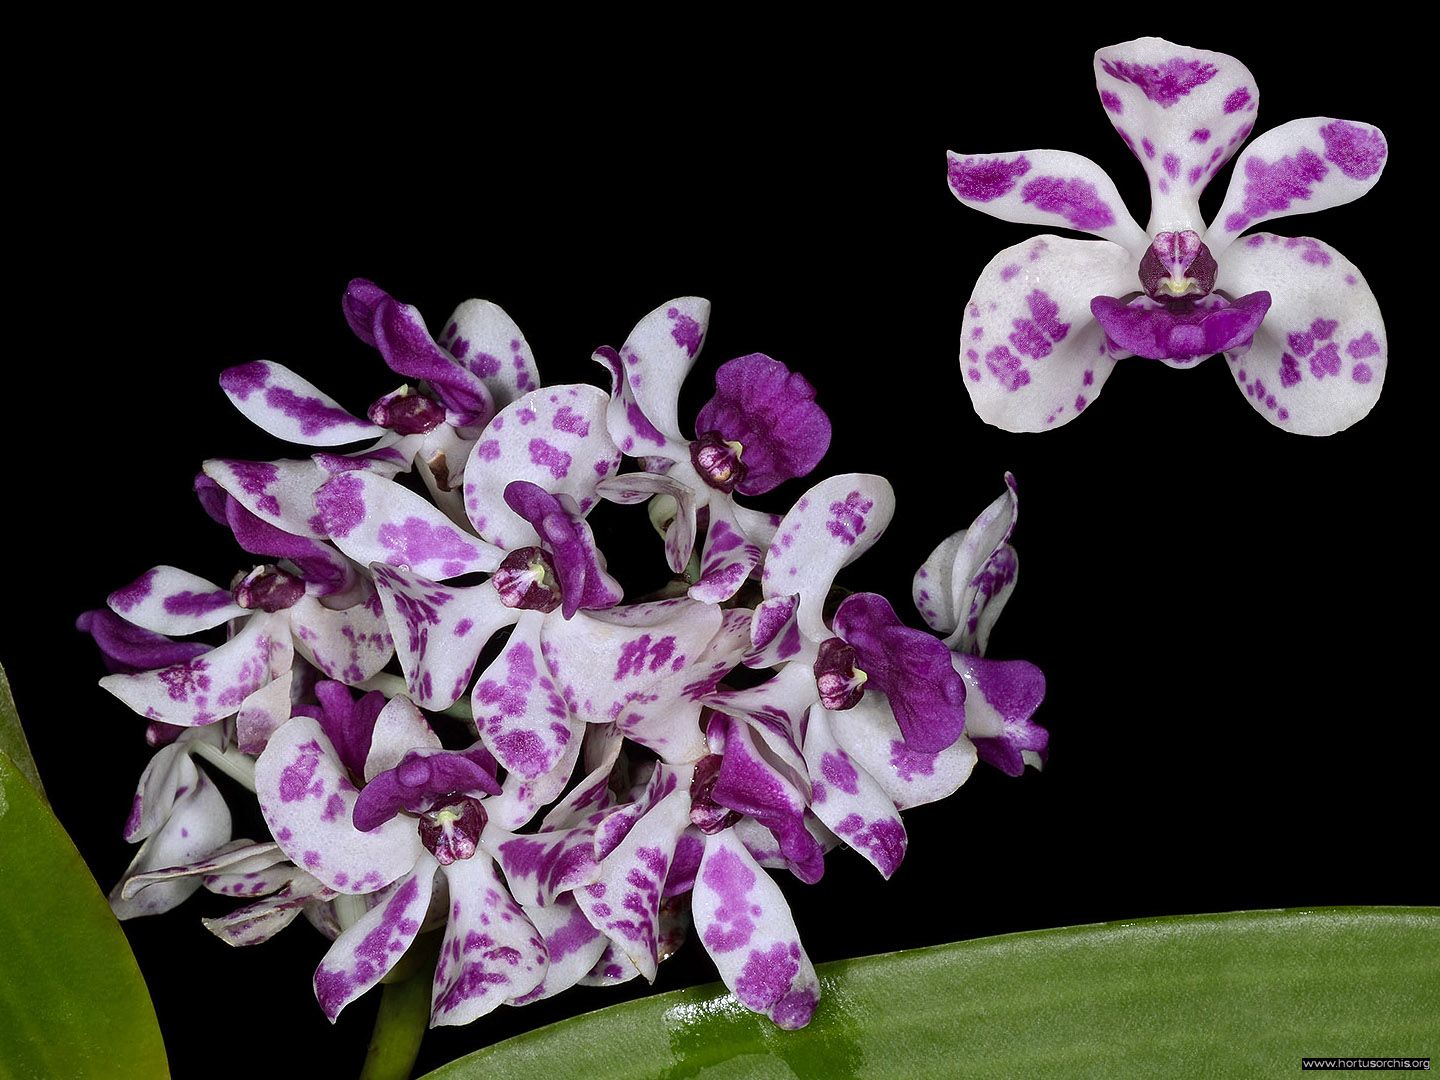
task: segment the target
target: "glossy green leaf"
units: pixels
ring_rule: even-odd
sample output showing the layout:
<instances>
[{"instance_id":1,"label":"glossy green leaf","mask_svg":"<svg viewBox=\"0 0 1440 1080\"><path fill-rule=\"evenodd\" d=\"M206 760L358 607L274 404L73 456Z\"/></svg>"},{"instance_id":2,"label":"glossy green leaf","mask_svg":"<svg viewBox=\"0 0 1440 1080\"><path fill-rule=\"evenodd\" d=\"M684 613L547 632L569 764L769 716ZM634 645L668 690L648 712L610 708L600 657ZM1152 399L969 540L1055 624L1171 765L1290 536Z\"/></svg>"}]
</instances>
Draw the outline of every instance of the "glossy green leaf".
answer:
<instances>
[{"instance_id":1,"label":"glossy green leaf","mask_svg":"<svg viewBox=\"0 0 1440 1080\"><path fill-rule=\"evenodd\" d=\"M496 1044L431 1073L430 1080L513 1077L765 1079L769 1078L952 1077L1263 1077L1296 1075L1302 1055L1427 1055L1440 1049L1440 908L1352 908L1255 912L1154 919L1025 933L822 965L823 1002L809 1028L782 1032L715 986L665 994L608 1008Z\"/></svg>"},{"instance_id":2,"label":"glossy green leaf","mask_svg":"<svg viewBox=\"0 0 1440 1080\"><path fill-rule=\"evenodd\" d=\"M44 799L44 790L15 706L9 683L4 668L0 665L0 752L8 756L19 771Z\"/></svg>"},{"instance_id":3,"label":"glossy green leaf","mask_svg":"<svg viewBox=\"0 0 1440 1080\"><path fill-rule=\"evenodd\" d=\"M154 1078L168 1076L166 1059L152 1004L120 926L64 829L8 756L0 752L0 1078L22 1080L63 1078Z\"/></svg>"}]
</instances>

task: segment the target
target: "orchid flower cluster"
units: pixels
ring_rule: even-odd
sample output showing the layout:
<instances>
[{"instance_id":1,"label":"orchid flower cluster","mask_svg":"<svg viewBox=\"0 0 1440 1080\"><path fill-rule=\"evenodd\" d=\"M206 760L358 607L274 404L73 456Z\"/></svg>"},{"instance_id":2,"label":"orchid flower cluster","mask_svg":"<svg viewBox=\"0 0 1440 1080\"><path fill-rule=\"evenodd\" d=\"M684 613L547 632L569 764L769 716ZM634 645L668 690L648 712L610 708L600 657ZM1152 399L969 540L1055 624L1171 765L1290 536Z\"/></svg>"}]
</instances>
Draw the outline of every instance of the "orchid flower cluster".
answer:
<instances>
[{"instance_id":1,"label":"orchid flower cluster","mask_svg":"<svg viewBox=\"0 0 1440 1080\"><path fill-rule=\"evenodd\" d=\"M1125 210L1114 183L1097 164L1075 153L1056 150L949 156L948 184L961 203L1005 220L1067 228L1101 237L1089 242L1044 234L1001 251L982 271L962 320L961 367L975 410L987 422L1012 431L1044 431L1071 421L1095 399L1119 359L1134 355L1182 368L1221 352L1252 407L1282 430L1328 436L1363 419L1378 399L1386 370L1386 334L1377 302L1358 269L1334 247L1314 238L1242 232L1266 220L1338 206L1359 198L1378 182L1388 153L1384 135L1374 126L1321 116L1290 121L1261 135L1241 154L1220 210L1207 228L1199 209L1199 195L1253 131L1259 97L1253 75L1234 57L1145 38L1097 51L1093 64L1105 115L1147 172L1152 202L1149 223L1143 231Z\"/></svg>"},{"instance_id":2,"label":"orchid flower cluster","mask_svg":"<svg viewBox=\"0 0 1440 1080\"><path fill-rule=\"evenodd\" d=\"M1013 776L1045 760L1048 736L1032 719L1045 685L1033 664L984 659L988 635L1016 583L1014 479L972 525L943 541L915 576L914 601L932 633L906 626L882 595L857 591L835 604L834 577L879 540L894 514L894 492L881 475L835 475L812 486L781 516L743 503L816 468L832 434L810 382L765 354L725 362L687 437L678 416L678 394L707 334L709 302L686 296L644 316L620 349L597 350L611 387L542 384L524 335L496 304L467 300L433 338L417 310L357 279L343 297L349 326L408 382L357 416L288 368L262 360L226 370L219 381L233 405L267 433L313 452L279 461L207 460L194 486L204 508L253 559L226 588L175 567L157 566L82 617L112 672L100 684L146 720L156 751L140 781L124 836L142 845L110 900L121 919L170 910L202 887L244 902L204 925L230 945L262 943L302 915L333 943L313 977L318 1003L330 1019L393 969L423 934L442 930L433 982L431 1024L466 1024L501 1004L524 1005L574 986L652 979L692 926L737 999L787 1029L808 1023L821 989L771 869L818 882L829 851L846 845L890 878L907 851L900 811L953 794L980 760ZM675 580L660 598L627 603L587 520L600 501L646 506ZM237 839L214 768L254 795L269 836Z\"/></svg>"}]
</instances>

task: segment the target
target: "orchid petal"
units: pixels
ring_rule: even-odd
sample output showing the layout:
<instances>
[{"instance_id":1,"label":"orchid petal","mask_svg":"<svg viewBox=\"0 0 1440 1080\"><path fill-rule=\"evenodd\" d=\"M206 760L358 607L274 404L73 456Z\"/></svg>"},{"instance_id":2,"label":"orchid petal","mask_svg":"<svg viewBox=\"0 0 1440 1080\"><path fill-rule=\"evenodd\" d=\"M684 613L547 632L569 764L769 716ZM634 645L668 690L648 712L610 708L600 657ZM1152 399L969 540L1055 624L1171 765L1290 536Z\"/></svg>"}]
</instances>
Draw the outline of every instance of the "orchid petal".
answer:
<instances>
[{"instance_id":1,"label":"orchid petal","mask_svg":"<svg viewBox=\"0 0 1440 1080\"><path fill-rule=\"evenodd\" d=\"M601 812L587 822L595 826L594 841L594 853L597 860L603 860L624 840L636 823L673 791L682 778L693 777L693 766L661 767L655 763L646 763L636 768L637 783L625 800L607 812Z\"/></svg>"},{"instance_id":2,"label":"orchid petal","mask_svg":"<svg viewBox=\"0 0 1440 1080\"><path fill-rule=\"evenodd\" d=\"M1226 354L1234 376L1253 408L1276 426L1305 435L1327 435L1351 426L1368 414L1378 399L1387 368L1387 338L1379 307L1359 270L1336 249L1316 239L1255 234L1226 254L1216 286L1229 290L1244 289L1262 281L1273 297L1272 307L1249 349Z\"/></svg>"},{"instance_id":3,"label":"orchid petal","mask_svg":"<svg viewBox=\"0 0 1440 1080\"><path fill-rule=\"evenodd\" d=\"M703 344L710 313L710 301L696 297L679 297L655 308L637 323L618 352L620 371L611 373L625 388L628 403L617 392L609 409L611 435L623 451L632 455L662 453L666 441L683 445L688 442L680 431L677 414L680 389ZM641 446L626 445L626 439L640 436Z\"/></svg>"},{"instance_id":4,"label":"orchid petal","mask_svg":"<svg viewBox=\"0 0 1440 1080\"><path fill-rule=\"evenodd\" d=\"M392 477L398 473L410 471L415 456L424 441L424 435L401 436L393 432L388 432L370 447L346 454L319 452L311 455L311 460L323 471L330 474L360 470L373 472L381 476Z\"/></svg>"},{"instance_id":5,"label":"orchid petal","mask_svg":"<svg viewBox=\"0 0 1440 1080\"><path fill-rule=\"evenodd\" d=\"M593 927L572 896L564 895L543 907L525 907L525 913L535 927L543 936L549 961L543 982L524 998L524 1004L550 997L576 984L590 972L606 951L610 939Z\"/></svg>"},{"instance_id":6,"label":"orchid petal","mask_svg":"<svg viewBox=\"0 0 1440 1080\"><path fill-rule=\"evenodd\" d=\"M855 763L835 739L831 729L830 712L816 705L811 711L806 730L804 752L811 776L812 796L810 806L815 814L842 839L876 867L887 881L899 866L907 846L906 832L893 802L883 788Z\"/></svg>"},{"instance_id":7,"label":"orchid petal","mask_svg":"<svg viewBox=\"0 0 1440 1080\"><path fill-rule=\"evenodd\" d=\"M764 549L768 549L771 544L782 520L782 515L768 512L753 510L738 504L732 504L732 511L736 521L748 540Z\"/></svg>"},{"instance_id":8,"label":"orchid petal","mask_svg":"<svg viewBox=\"0 0 1440 1080\"><path fill-rule=\"evenodd\" d=\"M128 842L137 843L152 835L167 819L176 800L195 786L197 768L191 760L188 733L182 731L182 738L158 750L147 764L140 777L123 833Z\"/></svg>"},{"instance_id":9,"label":"orchid petal","mask_svg":"<svg viewBox=\"0 0 1440 1080\"><path fill-rule=\"evenodd\" d=\"M539 389L510 404L490 422L474 446L465 467L464 507L478 535L502 549L511 550L539 543L535 528L505 503L504 494L509 482L526 479L554 495L566 494L574 499L582 516L590 511L597 499L596 486L618 469L621 457L606 428L607 394L584 383Z\"/></svg>"},{"instance_id":10,"label":"orchid petal","mask_svg":"<svg viewBox=\"0 0 1440 1080\"><path fill-rule=\"evenodd\" d=\"M581 732L573 730L567 700L559 694L544 657L540 631L545 620L540 612L528 611L522 615L500 656L480 676L472 696L475 724L488 749L507 770L531 780L549 772L563 758L573 738L577 740Z\"/></svg>"},{"instance_id":11,"label":"orchid petal","mask_svg":"<svg viewBox=\"0 0 1440 1080\"><path fill-rule=\"evenodd\" d=\"M744 608L723 609L720 628L701 654L692 661L686 674L688 680L681 690L681 694L687 701L696 702L707 700L716 692L720 680L734 670L749 650L753 612Z\"/></svg>"},{"instance_id":12,"label":"orchid petal","mask_svg":"<svg viewBox=\"0 0 1440 1080\"><path fill-rule=\"evenodd\" d=\"M1039 668L1025 661L993 661L957 654L953 657L955 667L967 684L966 731L981 759L1014 777L1023 774L1027 751L1043 762L1048 748L1048 732L1030 719L1044 698L1046 680Z\"/></svg>"},{"instance_id":13,"label":"orchid petal","mask_svg":"<svg viewBox=\"0 0 1440 1080\"><path fill-rule=\"evenodd\" d=\"M364 778L367 783L383 772L397 767L407 752L416 749L441 750L441 742L420 711L409 699L401 695L387 702L376 717L364 766Z\"/></svg>"},{"instance_id":14,"label":"orchid petal","mask_svg":"<svg viewBox=\"0 0 1440 1080\"><path fill-rule=\"evenodd\" d=\"M554 903L561 894L596 881L599 869L594 852L594 825L522 836L492 826L487 826L483 843L501 865L512 894L527 910L540 910Z\"/></svg>"},{"instance_id":15,"label":"orchid petal","mask_svg":"<svg viewBox=\"0 0 1440 1080\"><path fill-rule=\"evenodd\" d=\"M723 713L747 719L775 754L800 776L806 771L800 748L800 733L805 716L818 699L819 693L813 669L813 656L807 651L811 659L788 664L776 675L762 684L741 690L723 689L706 697L706 704Z\"/></svg>"},{"instance_id":16,"label":"orchid petal","mask_svg":"<svg viewBox=\"0 0 1440 1080\"><path fill-rule=\"evenodd\" d=\"M1136 259L1119 245L1045 235L1005 249L989 263L977 281L962 324L961 366L974 408L985 422L1009 431L1039 431L1067 423L1095 399L1114 366L1102 330L1091 314L1090 302L1097 295L1122 295L1137 290Z\"/></svg>"},{"instance_id":17,"label":"orchid petal","mask_svg":"<svg viewBox=\"0 0 1440 1080\"><path fill-rule=\"evenodd\" d=\"M272 733L291 718L292 712L293 673L289 666L293 661L293 646L287 650L283 646L272 655L271 663L272 673L276 672L282 659L284 670L279 670L272 681L256 690L245 698L236 716L236 741L242 752L253 755L261 754Z\"/></svg>"},{"instance_id":18,"label":"orchid petal","mask_svg":"<svg viewBox=\"0 0 1440 1080\"><path fill-rule=\"evenodd\" d=\"M542 807L555 800L563 791L572 774L581 749L583 726L572 717L568 722L569 740L550 768L534 777L528 777L518 771L509 772L499 795L488 800L486 804L489 819L502 829L517 829L528 823Z\"/></svg>"},{"instance_id":19,"label":"orchid petal","mask_svg":"<svg viewBox=\"0 0 1440 1080\"><path fill-rule=\"evenodd\" d=\"M606 946L590 971L578 981L576 985L609 987L627 982L639 976L640 972L637 966L630 961L618 944L606 937Z\"/></svg>"},{"instance_id":20,"label":"orchid petal","mask_svg":"<svg viewBox=\"0 0 1440 1080\"><path fill-rule=\"evenodd\" d=\"M168 635L182 635L199 632L219 625L231 619L245 616L248 612L235 603L230 590L221 588L205 579L176 568L162 565L152 568L131 584L110 594L107 602L112 609L131 623L156 633Z\"/></svg>"},{"instance_id":21,"label":"orchid petal","mask_svg":"<svg viewBox=\"0 0 1440 1080\"><path fill-rule=\"evenodd\" d=\"M515 622L518 612L504 606L492 584L469 587L443 585L414 573L378 563L370 567L409 692L418 705L434 710L448 708L464 694L477 660L486 643L500 629Z\"/></svg>"},{"instance_id":22,"label":"orchid petal","mask_svg":"<svg viewBox=\"0 0 1440 1080\"><path fill-rule=\"evenodd\" d=\"M343 1008L382 979L407 951L419 932L429 907L437 863L427 854L422 853L413 869L376 898L375 904L339 936L316 969L313 980L316 998L327 1018L333 1023Z\"/></svg>"},{"instance_id":23,"label":"orchid petal","mask_svg":"<svg viewBox=\"0 0 1440 1080\"><path fill-rule=\"evenodd\" d=\"M867 690L863 699L854 708L830 715L831 728L836 741L859 766L878 783L900 810L941 800L955 792L969 777L978 758L974 745L964 734L953 744L938 753L922 753L906 745L889 703L883 694Z\"/></svg>"},{"instance_id":24,"label":"orchid petal","mask_svg":"<svg viewBox=\"0 0 1440 1080\"><path fill-rule=\"evenodd\" d=\"M167 818L143 843L121 880L110 893L109 903L117 918L124 919L165 912L180 904L200 887L200 880L193 876L158 879L154 883L131 890L129 880L155 870L188 864L212 853L231 838L231 815L223 797L202 770L196 769L186 758L185 763L193 773L193 782L177 787Z\"/></svg>"},{"instance_id":25,"label":"orchid petal","mask_svg":"<svg viewBox=\"0 0 1440 1080\"><path fill-rule=\"evenodd\" d=\"M1148 239L1127 211L1113 181L1096 163L1081 155L1059 150L1036 150L1023 152L973 156L947 152L949 185L953 194L965 205L1006 221L1072 229L1092 234L1120 245L1138 258L1148 246Z\"/></svg>"},{"instance_id":26,"label":"orchid petal","mask_svg":"<svg viewBox=\"0 0 1440 1080\"><path fill-rule=\"evenodd\" d=\"M227 396L243 415L269 434L288 442L313 446L335 446L382 434L383 429L350 414L333 399L284 366L266 361L255 361L227 369L220 375L220 385Z\"/></svg>"},{"instance_id":27,"label":"orchid petal","mask_svg":"<svg viewBox=\"0 0 1440 1080\"><path fill-rule=\"evenodd\" d=\"M668 496L676 502L676 514L665 531L664 544L667 564L674 573L683 573L693 550L696 533L696 497L693 489L664 474L633 472L608 477L597 486L597 494L608 501L629 505L645 501L656 495Z\"/></svg>"},{"instance_id":28,"label":"orchid petal","mask_svg":"<svg viewBox=\"0 0 1440 1080\"><path fill-rule=\"evenodd\" d=\"M289 610L291 625L297 647L310 663L331 678L353 686L366 681L384 669L394 655L393 641L378 597L372 592L365 601L343 608L328 608L313 597L305 597Z\"/></svg>"},{"instance_id":29,"label":"orchid petal","mask_svg":"<svg viewBox=\"0 0 1440 1080\"><path fill-rule=\"evenodd\" d=\"M362 894L373 892L405 875L424 853L413 821L399 816L366 833L355 829L352 820L357 791L319 722L299 715L274 733L256 763L256 789L262 814L275 839L293 862L339 893Z\"/></svg>"},{"instance_id":30,"label":"orchid petal","mask_svg":"<svg viewBox=\"0 0 1440 1080\"><path fill-rule=\"evenodd\" d=\"M358 584L359 576L349 562L329 544L289 533L258 518L225 492L209 477L202 473L196 480L196 491L212 516L230 528L241 548L252 554L287 559L294 563L306 581L307 591L322 596L344 595Z\"/></svg>"},{"instance_id":31,"label":"orchid petal","mask_svg":"<svg viewBox=\"0 0 1440 1080\"><path fill-rule=\"evenodd\" d=\"M1197 201L1206 185L1252 131L1259 94L1252 74L1241 62L1226 54L1190 48L1151 37L1101 49L1095 55L1096 82L1108 119L1146 170L1151 190L1152 211L1147 233L1168 230L1204 232Z\"/></svg>"},{"instance_id":32,"label":"orchid petal","mask_svg":"<svg viewBox=\"0 0 1440 1080\"><path fill-rule=\"evenodd\" d=\"M1313 117L1291 121L1269 131L1249 144L1237 162L1226 197L1203 241L1220 262L1223 275L1229 261L1219 257L1243 230L1261 222L1284 216L1313 212L1348 203L1364 195L1379 179L1388 152L1385 138L1377 127L1326 117Z\"/></svg>"},{"instance_id":33,"label":"orchid petal","mask_svg":"<svg viewBox=\"0 0 1440 1080\"><path fill-rule=\"evenodd\" d=\"M624 742L624 737L614 724L597 725L592 724L587 726L583 744L585 777L573 787L570 793L547 813L542 824L542 831L563 830L577 825L591 815L610 806L615 801L610 789L610 779Z\"/></svg>"},{"instance_id":34,"label":"orchid petal","mask_svg":"<svg viewBox=\"0 0 1440 1080\"><path fill-rule=\"evenodd\" d=\"M752 647L742 660L747 667L756 668L775 667L790 661L806 665L813 664L816 643L801 634L796 614L799 600L798 595L779 595L763 601L754 611L750 634Z\"/></svg>"},{"instance_id":35,"label":"orchid petal","mask_svg":"<svg viewBox=\"0 0 1440 1080\"><path fill-rule=\"evenodd\" d=\"M315 512L314 494L317 487L330 475L311 460L284 460L268 462L227 459L210 459L203 463L202 470L243 507L261 520L293 535L323 540L326 536L321 519Z\"/></svg>"},{"instance_id":36,"label":"orchid petal","mask_svg":"<svg viewBox=\"0 0 1440 1080\"><path fill-rule=\"evenodd\" d=\"M449 515L453 509L459 513L457 524L464 525L466 519L457 489L462 488L465 468L477 439L463 437L447 424L442 424L425 435L417 454L421 467L419 472L432 496Z\"/></svg>"},{"instance_id":37,"label":"orchid petal","mask_svg":"<svg viewBox=\"0 0 1440 1080\"><path fill-rule=\"evenodd\" d=\"M307 906L331 900L336 894L308 875L292 869L293 879L273 894L219 917L202 919L203 926L221 940L232 946L248 946L263 943L290 924Z\"/></svg>"},{"instance_id":38,"label":"orchid petal","mask_svg":"<svg viewBox=\"0 0 1440 1080\"><path fill-rule=\"evenodd\" d=\"M691 904L696 928L723 981L746 1007L769 1016L780 1028L795 1029L807 1025L819 1000L820 987L816 972L802 948L788 907L778 887L758 865L730 829L708 837Z\"/></svg>"},{"instance_id":39,"label":"orchid petal","mask_svg":"<svg viewBox=\"0 0 1440 1080\"><path fill-rule=\"evenodd\" d=\"M209 878L222 874L235 876L265 869L284 859L283 852L273 843L256 844L252 841L240 839L227 842L202 857L175 865L135 874L125 879L120 889L121 898L128 900L150 885L190 877L199 878L208 885Z\"/></svg>"},{"instance_id":40,"label":"orchid petal","mask_svg":"<svg viewBox=\"0 0 1440 1080\"><path fill-rule=\"evenodd\" d=\"M540 377L529 346L517 325L499 305L482 299L470 299L460 304L447 321L438 342L485 385L496 409L502 409L523 394L540 387Z\"/></svg>"},{"instance_id":41,"label":"orchid petal","mask_svg":"<svg viewBox=\"0 0 1440 1080\"><path fill-rule=\"evenodd\" d=\"M183 663L144 673L108 675L99 684L135 711L151 719L183 727L207 725L236 713L246 698L272 678L271 657L282 641L288 639L283 616L253 615L236 636L220 646Z\"/></svg>"},{"instance_id":42,"label":"orchid petal","mask_svg":"<svg viewBox=\"0 0 1440 1080\"><path fill-rule=\"evenodd\" d=\"M349 557L362 564L384 562L440 581L476 571L490 572L497 568L501 560L499 549L461 531L427 500L392 481L360 471L334 475L316 491L315 502L329 538Z\"/></svg>"},{"instance_id":43,"label":"orchid petal","mask_svg":"<svg viewBox=\"0 0 1440 1080\"><path fill-rule=\"evenodd\" d=\"M748 541L734 518L732 500L722 497L709 500L710 520L701 562L700 579L687 591L690 598L705 603L718 604L730 599L743 585L760 561L762 552L759 546Z\"/></svg>"},{"instance_id":44,"label":"orchid petal","mask_svg":"<svg viewBox=\"0 0 1440 1080\"><path fill-rule=\"evenodd\" d=\"M648 981L654 980L658 965L659 915L661 893L679 836L689 824L690 800L688 788L679 784L673 772L662 766L665 776L660 789L666 792L648 813L638 820L618 846L605 857L595 882L573 892L576 900L590 922L613 940Z\"/></svg>"},{"instance_id":45,"label":"orchid petal","mask_svg":"<svg viewBox=\"0 0 1440 1080\"><path fill-rule=\"evenodd\" d=\"M800 595L796 616L802 632L817 643L832 636L824 621L822 609L836 574L870 548L884 532L893 515L896 500L890 483L881 476L851 473L830 477L809 489L786 514L767 553L762 574L763 593L767 599L792 593Z\"/></svg>"}]
</instances>

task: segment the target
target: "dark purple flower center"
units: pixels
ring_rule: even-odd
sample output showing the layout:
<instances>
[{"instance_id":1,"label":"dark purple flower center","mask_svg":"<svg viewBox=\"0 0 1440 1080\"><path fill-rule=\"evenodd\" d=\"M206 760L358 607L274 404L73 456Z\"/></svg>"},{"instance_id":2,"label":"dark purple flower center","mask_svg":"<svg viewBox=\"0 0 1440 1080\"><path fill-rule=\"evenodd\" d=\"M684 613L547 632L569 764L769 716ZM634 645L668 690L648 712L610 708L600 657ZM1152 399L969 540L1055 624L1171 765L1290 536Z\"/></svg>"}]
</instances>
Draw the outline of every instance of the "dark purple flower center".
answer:
<instances>
[{"instance_id":1,"label":"dark purple flower center","mask_svg":"<svg viewBox=\"0 0 1440 1080\"><path fill-rule=\"evenodd\" d=\"M1191 230L1158 232L1140 262L1138 275L1147 297L1162 303L1193 301L1208 295L1213 290L1218 267L1215 260L1197 233Z\"/></svg>"},{"instance_id":2,"label":"dark purple flower center","mask_svg":"<svg viewBox=\"0 0 1440 1080\"><path fill-rule=\"evenodd\" d=\"M563 596L561 586L552 557L544 549L537 547L524 547L512 551L490 578L506 607L551 612L560 607Z\"/></svg>"},{"instance_id":3,"label":"dark purple flower center","mask_svg":"<svg viewBox=\"0 0 1440 1080\"><path fill-rule=\"evenodd\" d=\"M372 423L388 428L402 436L428 433L445 420L445 409L435 401L407 385L375 401L366 412Z\"/></svg>"},{"instance_id":4,"label":"dark purple flower center","mask_svg":"<svg viewBox=\"0 0 1440 1080\"><path fill-rule=\"evenodd\" d=\"M700 759L695 766L691 789L691 822L705 834L713 835L735 824L743 816L735 811L720 805L714 799L713 794L720 775L723 757L717 754L712 754Z\"/></svg>"},{"instance_id":5,"label":"dark purple flower center","mask_svg":"<svg viewBox=\"0 0 1440 1080\"><path fill-rule=\"evenodd\" d=\"M263 565L256 568L242 578L233 588L236 603L247 609L274 612L290 608L305 596L305 582L270 565Z\"/></svg>"},{"instance_id":6,"label":"dark purple flower center","mask_svg":"<svg viewBox=\"0 0 1440 1080\"><path fill-rule=\"evenodd\" d=\"M480 836L486 824L487 816L480 800L466 796L454 796L430 811L419 816L418 832L423 846L443 865L470 858L475 854Z\"/></svg>"},{"instance_id":7,"label":"dark purple flower center","mask_svg":"<svg viewBox=\"0 0 1440 1080\"><path fill-rule=\"evenodd\" d=\"M1112 345L1142 357L1183 362L1248 347L1270 307L1271 299L1269 292L1259 291L1229 301L1218 293L1196 300L1187 298L1165 303L1138 297L1128 303L1108 296L1097 296L1091 300L1091 310Z\"/></svg>"},{"instance_id":8,"label":"dark purple flower center","mask_svg":"<svg viewBox=\"0 0 1440 1080\"><path fill-rule=\"evenodd\" d=\"M747 467L741 459L743 448L741 442L727 441L719 431L707 431L690 444L691 461L696 471L707 484L725 493L731 493L746 477Z\"/></svg>"},{"instance_id":9,"label":"dark purple flower center","mask_svg":"<svg viewBox=\"0 0 1440 1080\"><path fill-rule=\"evenodd\" d=\"M852 708L862 699L867 675L856 667L857 653L855 648L836 636L820 643L814 669L822 707L832 711L840 711Z\"/></svg>"}]
</instances>

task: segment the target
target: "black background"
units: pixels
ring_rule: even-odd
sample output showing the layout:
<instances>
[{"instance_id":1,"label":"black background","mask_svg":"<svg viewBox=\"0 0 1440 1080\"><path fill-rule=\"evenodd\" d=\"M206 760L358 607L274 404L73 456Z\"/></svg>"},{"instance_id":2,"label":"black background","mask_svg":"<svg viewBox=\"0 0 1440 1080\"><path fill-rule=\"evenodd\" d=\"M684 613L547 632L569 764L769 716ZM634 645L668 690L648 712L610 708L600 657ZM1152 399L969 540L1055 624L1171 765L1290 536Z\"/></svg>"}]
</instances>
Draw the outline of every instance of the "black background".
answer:
<instances>
[{"instance_id":1,"label":"black background","mask_svg":"<svg viewBox=\"0 0 1440 1080\"><path fill-rule=\"evenodd\" d=\"M845 575L846 584L887 593L910 620L909 577L933 546L998 495L1005 469L1019 478L1021 579L988 655L1036 661L1049 676L1050 768L1014 781L984 767L949 801L907 813L910 854L889 884L851 852L834 852L819 886L784 883L805 943L816 962L1010 931L1161 914L1319 904L1432 903L1434 710L1430 700L1429 451L1430 255L1405 190L1418 165L1409 64L1379 29L1206 37L1183 22L1056 26L1019 14L1008 45L952 25L718 29L660 25L568 58L554 40L461 26L421 44L377 22L363 54L282 33L174 53L131 43L82 72L85 90L24 166L37 236L26 288L56 305L29 360L16 462L21 488L6 531L11 598L2 654L56 811L106 889L132 855L119 833L148 753L140 720L92 684L103 668L73 617L158 562L224 581L249 562L189 494L201 459L287 454L229 407L215 381L221 368L261 357L289 365L356 411L400 381L345 328L338 301L349 277L366 276L422 310L434 329L467 296L498 301L523 328L546 382L603 379L587 357L672 295L703 294L715 304L709 338L680 410L692 418L719 362L763 350L812 379L836 433L815 477L851 470L885 473L899 505L887 537ZM1239 54L1261 88L1260 130L1317 114L1378 123L1390 138L1389 170L1363 201L1263 228L1329 240L1361 267L1385 310L1394 363L1377 409L1350 431L1320 441L1282 433L1253 412L1218 358L1185 372L1127 359L1081 419L1040 437L1001 433L973 416L955 358L963 307L976 276L996 251L1038 232L962 208L944 187L944 153L1055 147L1086 153L1110 173L1143 226L1144 176L1106 121L1093 89L1092 50L1146 31ZM347 1076L362 1057L377 995L351 1005L333 1031L314 1004L308 977L327 944L301 922L260 948L231 951L198 923L232 902L203 894L172 914L126 924L179 1075L221 1075L279 1053L288 1071L313 1058ZM584 989L429 1037L420 1064L430 1066L523 1029L646 991L633 985L611 993ZM598 514L599 539L633 595L656 585L662 556L635 511ZM661 968L657 991L711 980L714 970L696 941ZM781 511L805 488L802 480L759 502ZM1213 214L1233 171L1226 167L1201 204Z\"/></svg>"}]
</instances>

